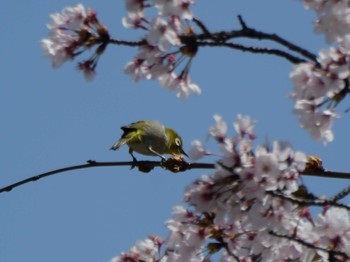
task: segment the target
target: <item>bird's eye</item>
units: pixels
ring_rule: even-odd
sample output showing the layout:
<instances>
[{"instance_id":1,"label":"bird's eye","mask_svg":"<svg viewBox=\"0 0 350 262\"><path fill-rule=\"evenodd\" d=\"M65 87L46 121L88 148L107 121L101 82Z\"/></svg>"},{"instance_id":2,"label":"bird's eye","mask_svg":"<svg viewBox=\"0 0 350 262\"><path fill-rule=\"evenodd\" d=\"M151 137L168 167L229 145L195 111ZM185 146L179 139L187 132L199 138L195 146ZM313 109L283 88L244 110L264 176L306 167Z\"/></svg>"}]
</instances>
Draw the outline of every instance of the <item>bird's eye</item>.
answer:
<instances>
[{"instance_id":1,"label":"bird's eye","mask_svg":"<svg viewBox=\"0 0 350 262\"><path fill-rule=\"evenodd\" d=\"M181 146L181 140L179 138L175 138L175 142L176 146Z\"/></svg>"}]
</instances>

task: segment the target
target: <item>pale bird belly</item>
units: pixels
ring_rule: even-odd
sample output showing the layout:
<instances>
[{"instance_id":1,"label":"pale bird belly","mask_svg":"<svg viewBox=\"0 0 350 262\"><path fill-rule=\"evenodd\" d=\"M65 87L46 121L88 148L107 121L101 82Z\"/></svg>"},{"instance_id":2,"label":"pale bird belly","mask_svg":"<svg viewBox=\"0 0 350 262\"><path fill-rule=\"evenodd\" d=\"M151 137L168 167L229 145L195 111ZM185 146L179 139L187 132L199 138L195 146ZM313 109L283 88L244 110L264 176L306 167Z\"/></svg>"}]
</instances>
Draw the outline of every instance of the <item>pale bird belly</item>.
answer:
<instances>
[{"instance_id":1,"label":"pale bird belly","mask_svg":"<svg viewBox=\"0 0 350 262\"><path fill-rule=\"evenodd\" d=\"M152 149L162 155L165 150L165 147L163 142L161 143L149 143L137 142L135 143L128 143L128 146L134 151L140 154L145 155L154 156L157 154L152 153L149 149L150 146Z\"/></svg>"}]
</instances>

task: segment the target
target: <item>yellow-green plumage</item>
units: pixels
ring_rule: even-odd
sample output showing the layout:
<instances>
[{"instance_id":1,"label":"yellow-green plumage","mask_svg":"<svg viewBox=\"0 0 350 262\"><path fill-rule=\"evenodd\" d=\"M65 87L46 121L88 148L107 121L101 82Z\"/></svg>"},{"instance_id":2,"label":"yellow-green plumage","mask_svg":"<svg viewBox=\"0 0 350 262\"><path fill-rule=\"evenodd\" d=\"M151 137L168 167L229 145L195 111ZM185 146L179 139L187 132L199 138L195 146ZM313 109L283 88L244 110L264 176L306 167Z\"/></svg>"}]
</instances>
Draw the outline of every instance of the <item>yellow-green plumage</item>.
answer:
<instances>
[{"instance_id":1,"label":"yellow-green plumage","mask_svg":"<svg viewBox=\"0 0 350 262\"><path fill-rule=\"evenodd\" d=\"M180 136L173 130L165 127L161 124L157 122L151 121L139 121L122 127L121 128L124 132L121 137L111 148L113 150L117 150L122 146L126 144L129 146L129 152L132 156L134 160L136 160L133 154L134 151L138 153L143 155L158 156L162 157L163 154L169 154L178 155L182 154L186 155L182 148L182 140Z\"/></svg>"}]
</instances>

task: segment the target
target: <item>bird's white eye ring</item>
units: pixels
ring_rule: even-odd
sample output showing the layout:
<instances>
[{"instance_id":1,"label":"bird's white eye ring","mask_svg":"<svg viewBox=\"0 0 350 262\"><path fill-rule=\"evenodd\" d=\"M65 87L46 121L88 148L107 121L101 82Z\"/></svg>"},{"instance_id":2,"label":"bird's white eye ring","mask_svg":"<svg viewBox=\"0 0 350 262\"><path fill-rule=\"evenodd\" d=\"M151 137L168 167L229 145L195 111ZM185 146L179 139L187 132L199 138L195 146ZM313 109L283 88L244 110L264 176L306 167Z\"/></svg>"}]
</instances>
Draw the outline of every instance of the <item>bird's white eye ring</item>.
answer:
<instances>
[{"instance_id":1,"label":"bird's white eye ring","mask_svg":"<svg viewBox=\"0 0 350 262\"><path fill-rule=\"evenodd\" d=\"M175 142L176 146L181 146L181 140L179 138L175 138Z\"/></svg>"}]
</instances>

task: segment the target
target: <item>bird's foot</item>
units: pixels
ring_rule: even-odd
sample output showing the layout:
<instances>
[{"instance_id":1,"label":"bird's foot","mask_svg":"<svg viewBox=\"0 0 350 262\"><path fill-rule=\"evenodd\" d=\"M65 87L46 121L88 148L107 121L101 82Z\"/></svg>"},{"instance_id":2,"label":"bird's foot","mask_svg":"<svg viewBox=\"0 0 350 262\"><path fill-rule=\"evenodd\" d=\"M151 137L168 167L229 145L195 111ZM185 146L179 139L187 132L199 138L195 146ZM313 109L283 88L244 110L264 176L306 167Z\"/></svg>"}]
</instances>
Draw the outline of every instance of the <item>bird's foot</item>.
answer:
<instances>
[{"instance_id":1,"label":"bird's foot","mask_svg":"<svg viewBox=\"0 0 350 262\"><path fill-rule=\"evenodd\" d=\"M134 169L137 165L138 167L138 161L133 155L133 162L132 160L131 168L129 169Z\"/></svg>"},{"instance_id":2,"label":"bird's foot","mask_svg":"<svg viewBox=\"0 0 350 262\"><path fill-rule=\"evenodd\" d=\"M164 156L160 155L161 158L160 165L163 169L165 166L165 164L167 160Z\"/></svg>"}]
</instances>

